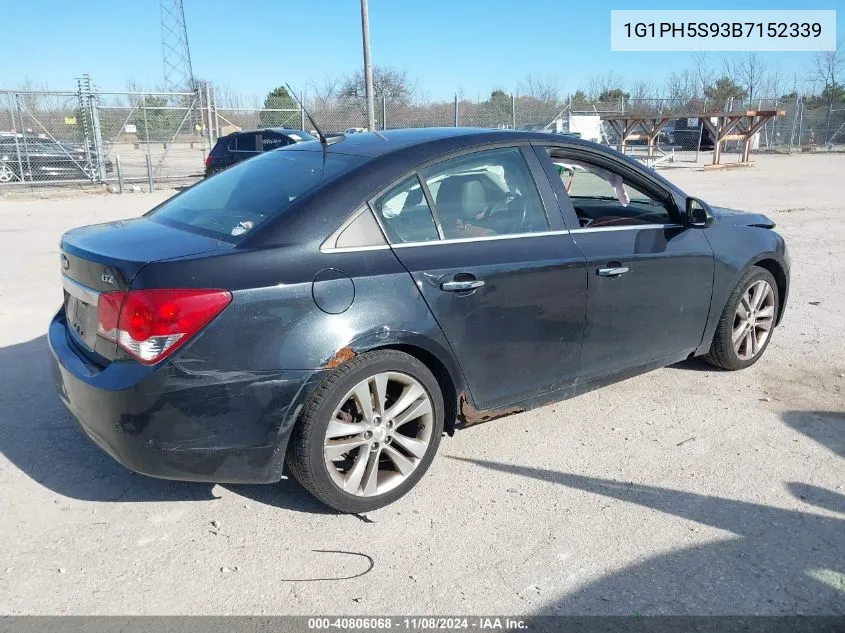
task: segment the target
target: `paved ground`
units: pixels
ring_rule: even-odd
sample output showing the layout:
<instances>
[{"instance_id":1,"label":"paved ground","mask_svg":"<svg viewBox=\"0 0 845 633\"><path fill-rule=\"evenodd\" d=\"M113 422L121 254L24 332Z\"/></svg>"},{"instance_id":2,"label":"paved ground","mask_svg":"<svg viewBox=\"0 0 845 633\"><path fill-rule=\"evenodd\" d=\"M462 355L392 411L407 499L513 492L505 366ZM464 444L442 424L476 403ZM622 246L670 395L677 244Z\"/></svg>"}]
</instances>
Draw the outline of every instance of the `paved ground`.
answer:
<instances>
[{"instance_id":1,"label":"paved ground","mask_svg":"<svg viewBox=\"0 0 845 633\"><path fill-rule=\"evenodd\" d=\"M363 518L327 514L290 480L274 486L214 486L158 481L129 473L86 441L61 409L49 379L43 331L59 300L57 246L60 233L71 226L140 214L168 194L90 195L61 200L0 201L0 534L0 613L77 614L449 613L712 614L845 613L845 348L840 337L845 325L845 204L842 193L845 156L760 157L756 168L716 172L664 171L689 191L715 202L770 213L789 242L794 266L792 295L786 319L761 362L743 373L715 372L695 362L661 370L569 401L465 430L443 443L431 471L405 500Z\"/></svg>"}]
</instances>

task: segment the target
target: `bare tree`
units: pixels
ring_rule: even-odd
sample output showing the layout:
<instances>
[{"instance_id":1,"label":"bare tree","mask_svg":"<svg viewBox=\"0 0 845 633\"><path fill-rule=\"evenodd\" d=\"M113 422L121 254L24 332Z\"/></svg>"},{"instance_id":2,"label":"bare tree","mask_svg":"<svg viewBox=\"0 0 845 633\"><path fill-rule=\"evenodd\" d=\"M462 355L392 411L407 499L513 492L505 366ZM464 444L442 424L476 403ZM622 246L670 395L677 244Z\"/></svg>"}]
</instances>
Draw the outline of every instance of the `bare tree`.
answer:
<instances>
[{"instance_id":1,"label":"bare tree","mask_svg":"<svg viewBox=\"0 0 845 633\"><path fill-rule=\"evenodd\" d=\"M131 77L126 79L125 85L125 89L128 94L125 97L125 103L118 104L131 108L138 106L143 98L141 93L147 92L147 89L135 78Z\"/></svg>"},{"instance_id":2,"label":"bare tree","mask_svg":"<svg viewBox=\"0 0 845 633\"><path fill-rule=\"evenodd\" d=\"M655 84L646 80L637 80L630 84L627 102L627 109L641 113L650 112L661 109L658 100L658 90Z\"/></svg>"},{"instance_id":3,"label":"bare tree","mask_svg":"<svg viewBox=\"0 0 845 633\"><path fill-rule=\"evenodd\" d=\"M710 66L706 52L697 52L692 54L690 66L670 73L666 80L664 88L666 97L670 101L666 108L678 111L687 110L691 112L701 110L705 105L705 92L714 82L716 74Z\"/></svg>"},{"instance_id":4,"label":"bare tree","mask_svg":"<svg viewBox=\"0 0 845 633\"><path fill-rule=\"evenodd\" d=\"M653 82L645 80L639 80L632 83L630 87L630 91L631 99L642 100L649 100L657 98L658 94L658 90L656 86Z\"/></svg>"},{"instance_id":5,"label":"bare tree","mask_svg":"<svg viewBox=\"0 0 845 633\"><path fill-rule=\"evenodd\" d=\"M49 113L56 113L68 109L67 98L61 95L37 94L38 92L49 91L50 87L46 81L36 81L27 75L18 84L15 90L20 91L15 98L19 108L28 111L28 113L20 113L20 123L23 129L31 133L42 133L34 113L39 112L39 116L43 118ZM0 107L5 107L6 103L0 103Z\"/></svg>"},{"instance_id":6,"label":"bare tree","mask_svg":"<svg viewBox=\"0 0 845 633\"><path fill-rule=\"evenodd\" d=\"M785 78L781 69L778 65L776 65L771 67L768 73L761 92L762 96L771 98L776 100L780 98L784 91Z\"/></svg>"},{"instance_id":7,"label":"bare tree","mask_svg":"<svg viewBox=\"0 0 845 633\"><path fill-rule=\"evenodd\" d=\"M685 108L699 96L698 87L697 89L698 80L693 70L687 69L683 69L679 71L670 73L665 85L666 95L670 100L673 108Z\"/></svg>"},{"instance_id":8,"label":"bare tree","mask_svg":"<svg viewBox=\"0 0 845 633\"><path fill-rule=\"evenodd\" d=\"M811 65L810 74L810 80L814 83L821 83L823 91L828 88L844 81L843 76L845 72L845 38L838 43L836 51L822 51L815 54Z\"/></svg>"},{"instance_id":9,"label":"bare tree","mask_svg":"<svg viewBox=\"0 0 845 633\"><path fill-rule=\"evenodd\" d=\"M703 98L706 88L714 82L716 74L710 66L708 60L707 53L703 51L693 53L693 74L696 84L696 98Z\"/></svg>"},{"instance_id":10,"label":"bare tree","mask_svg":"<svg viewBox=\"0 0 845 633\"><path fill-rule=\"evenodd\" d=\"M792 76L791 83L791 94L797 95L805 90L807 82L806 79L799 78L799 74L795 71Z\"/></svg>"},{"instance_id":11,"label":"bare tree","mask_svg":"<svg viewBox=\"0 0 845 633\"><path fill-rule=\"evenodd\" d=\"M557 77L551 76L544 76L540 74L529 73L518 85L518 94L529 97L541 102L552 103L558 101L559 92L558 81Z\"/></svg>"},{"instance_id":12,"label":"bare tree","mask_svg":"<svg viewBox=\"0 0 845 633\"><path fill-rule=\"evenodd\" d=\"M769 79L768 65L760 54L755 52L751 52L745 55L725 58L725 75L744 90L747 94L748 100L753 103L754 99L760 97L761 89L765 86Z\"/></svg>"},{"instance_id":13,"label":"bare tree","mask_svg":"<svg viewBox=\"0 0 845 633\"><path fill-rule=\"evenodd\" d=\"M425 106L431 103L432 101L430 92L427 90L416 88L414 95L414 103L421 106Z\"/></svg>"},{"instance_id":14,"label":"bare tree","mask_svg":"<svg viewBox=\"0 0 845 633\"><path fill-rule=\"evenodd\" d=\"M598 99L600 95L624 90L625 82L623 78L611 70L603 74L599 74L592 76L588 82L587 89L588 96L592 99Z\"/></svg>"},{"instance_id":15,"label":"bare tree","mask_svg":"<svg viewBox=\"0 0 845 633\"><path fill-rule=\"evenodd\" d=\"M830 127L834 101L842 99L845 92L845 46L845 37L838 42L835 51L823 51L816 53L811 66L810 77L814 83L820 83L823 87L821 95L827 106L828 112L825 139L830 139Z\"/></svg>"},{"instance_id":16,"label":"bare tree","mask_svg":"<svg viewBox=\"0 0 845 633\"><path fill-rule=\"evenodd\" d=\"M213 84L213 91L215 103L218 107L233 109L249 108L252 107L249 97L246 97L239 92L235 90L228 84L224 85ZM254 97L251 101L254 102Z\"/></svg>"},{"instance_id":17,"label":"bare tree","mask_svg":"<svg viewBox=\"0 0 845 633\"><path fill-rule=\"evenodd\" d=\"M404 104L412 102L416 92L416 84L409 77L407 71L375 65L373 69L373 92L376 99L385 98L391 102ZM345 76L340 83L339 96L346 97L364 97L366 93L364 74L361 69L353 74Z\"/></svg>"},{"instance_id":18,"label":"bare tree","mask_svg":"<svg viewBox=\"0 0 845 633\"><path fill-rule=\"evenodd\" d=\"M312 80L308 82L308 90L310 97L310 103L313 108L320 110L328 108L337 97L343 80L339 77L326 74L320 82Z\"/></svg>"}]
</instances>

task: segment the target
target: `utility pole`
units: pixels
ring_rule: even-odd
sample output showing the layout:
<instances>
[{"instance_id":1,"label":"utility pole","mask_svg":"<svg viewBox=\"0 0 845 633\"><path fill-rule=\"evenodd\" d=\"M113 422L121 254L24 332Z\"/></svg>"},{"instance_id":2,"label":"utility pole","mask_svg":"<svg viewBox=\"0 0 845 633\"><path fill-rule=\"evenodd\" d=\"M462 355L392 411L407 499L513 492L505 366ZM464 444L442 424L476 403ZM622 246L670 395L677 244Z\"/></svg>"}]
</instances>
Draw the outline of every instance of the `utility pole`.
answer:
<instances>
[{"instance_id":1,"label":"utility pole","mask_svg":"<svg viewBox=\"0 0 845 633\"><path fill-rule=\"evenodd\" d=\"M367 104L368 130L371 131L375 130L375 118L372 68L370 54L369 22L368 17L368 0L361 0L361 12L364 60L364 69L365 85Z\"/></svg>"},{"instance_id":2,"label":"utility pole","mask_svg":"<svg viewBox=\"0 0 845 633\"><path fill-rule=\"evenodd\" d=\"M165 88L167 92L195 92L197 88L193 73L184 12L183 0L160 0L161 27L162 33L162 53Z\"/></svg>"}]
</instances>

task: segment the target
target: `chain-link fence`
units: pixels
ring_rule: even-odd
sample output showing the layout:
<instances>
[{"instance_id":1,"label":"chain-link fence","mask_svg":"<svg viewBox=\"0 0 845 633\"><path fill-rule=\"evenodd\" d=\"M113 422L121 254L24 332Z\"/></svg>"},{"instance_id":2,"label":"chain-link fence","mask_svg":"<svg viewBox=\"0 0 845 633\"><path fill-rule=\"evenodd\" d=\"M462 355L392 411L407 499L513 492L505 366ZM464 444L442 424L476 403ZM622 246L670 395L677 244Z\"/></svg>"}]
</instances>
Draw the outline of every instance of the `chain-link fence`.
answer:
<instances>
[{"instance_id":1,"label":"chain-link fence","mask_svg":"<svg viewBox=\"0 0 845 633\"><path fill-rule=\"evenodd\" d=\"M208 109L201 93L96 93L81 88L75 92L36 92L0 91L0 184L78 183L152 181L176 177L193 176L200 172L212 138L208 129Z\"/></svg>"},{"instance_id":2,"label":"chain-link fence","mask_svg":"<svg viewBox=\"0 0 845 633\"><path fill-rule=\"evenodd\" d=\"M214 132L217 138L237 131L253 129L278 127L293 129L302 129L307 125L302 110L298 108L294 109L282 109L230 108L213 108Z\"/></svg>"},{"instance_id":3,"label":"chain-link fence","mask_svg":"<svg viewBox=\"0 0 845 633\"><path fill-rule=\"evenodd\" d=\"M76 91L0 91L0 185L50 183L141 183L151 188L159 181L201 176L206 156L219 137L242 130L274 127L313 130L312 123L301 108L248 108L218 107L210 86L183 93L143 92L110 93L93 90L87 77L79 80ZM845 102L828 103L821 98L796 96L777 99L731 100L718 106L705 100L656 99L619 99L607 102L541 100L528 96L511 96L497 90L487 101L475 101L459 98L442 102L416 103L383 98L375 100L376 127L382 130L413 127L454 126L570 132L570 123L575 117L633 115L662 118L664 126L657 140L657 152L698 162L699 153L713 150L713 137L697 116L703 113L781 110L785 113L766 124L754 140L754 151L790 151L822 148L837 149L845 145ZM359 98L335 98L309 101L306 107L324 132L334 134L364 130L367 124L366 101ZM613 127L603 122L596 137L602 142L615 146L619 139ZM726 142L725 152L739 151L739 142ZM636 153L641 140L628 141L630 151Z\"/></svg>"},{"instance_id":4,"label":"chain-link fence","mask_svg":"<svg viewBox=\"0 0 845 633\"><path fill-rule=\"evenodd\" d=\"M784 113L770 119L751 139L751 151L756 152L771 152L782 153L827 150L845 150L845 102L828 103L817 97L796 96L775 99L729 100L725 103L716 103L707 100L639 99L626 99L618 116L631 121L641 116L645 128L654 123L660 127L655 146L649 150L645 135L636 136L644 129L634 129L635 136L626 141L625 151L654 166L671 163L700 165L702 160L707 161L714 150L715 139L711 129L703 121L706 116L715 127L718 114L742 114L752 111L775 111ZM735 139L723 141L721 153L742 156L744 141ZM614 146L619 146L618 128L604 123L602 141Z\"/></svg>"},{"instance_id":5,"label":"chain-link fence","mask_svg":"<svg viewBox=\"0 0 845 633\"><path fill-rule=\"evenodd\" d=\"M98 176L99 167L92 129L93 125L87 105L73 92L20 92L16 93L0 93L0 183L21 182L35 182L47 180L89 181ZM108 168L108 164L103 164L104 170Z\"/></svg>"},{"instance_id":6,"label":"chain-link fence","mask_svg":"<svg viewBox=\"0 0 845 633\"><path fill-rule=\"evenodd\" d=\"M122 177L129 182L133 182L193 176L200 172L211 143L208 110L201 91L194 93L100 94L95 108L99 116L104 148L108 160L115 163L120 162Z\"/></svg>"}]
</instances>

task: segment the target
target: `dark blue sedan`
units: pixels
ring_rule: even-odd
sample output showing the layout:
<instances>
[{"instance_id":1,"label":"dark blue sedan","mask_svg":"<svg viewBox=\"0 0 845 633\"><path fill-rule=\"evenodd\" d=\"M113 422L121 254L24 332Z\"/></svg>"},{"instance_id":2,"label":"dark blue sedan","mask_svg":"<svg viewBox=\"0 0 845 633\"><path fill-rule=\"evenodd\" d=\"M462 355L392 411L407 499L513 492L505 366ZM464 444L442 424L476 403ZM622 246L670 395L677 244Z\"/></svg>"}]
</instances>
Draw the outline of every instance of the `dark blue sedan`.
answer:
<instances>
[{"instance_id":1,"label":"dark blue sedan","mask_svg":"<svg viewBox=\"0 0 845 633\"><path fill-rule=\"evenodd\" d=\"M341 511L364 512L397 500L415 485L432 461L444 432L565 398L699 354L718 367L734 370L750 366L762 356L783 313L789 289L790 266L785 243L766 216L716 208L686 194L651 170L613 150L571 137L531 132L450 128L361 133L330 143L304 142L260 155L201 182L137 219L78 228L63 235L61 261L65 301L48 329L58 392L86 435L126 467L156 477L209 482L276 482L288 471L320 500Z\"/></svg>"}]
</instances>

